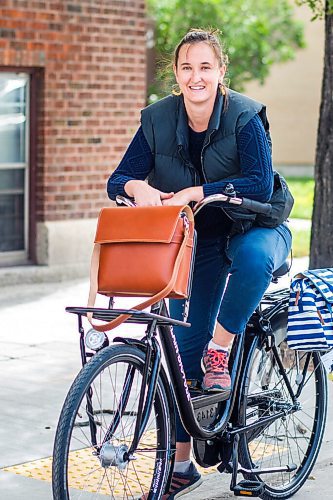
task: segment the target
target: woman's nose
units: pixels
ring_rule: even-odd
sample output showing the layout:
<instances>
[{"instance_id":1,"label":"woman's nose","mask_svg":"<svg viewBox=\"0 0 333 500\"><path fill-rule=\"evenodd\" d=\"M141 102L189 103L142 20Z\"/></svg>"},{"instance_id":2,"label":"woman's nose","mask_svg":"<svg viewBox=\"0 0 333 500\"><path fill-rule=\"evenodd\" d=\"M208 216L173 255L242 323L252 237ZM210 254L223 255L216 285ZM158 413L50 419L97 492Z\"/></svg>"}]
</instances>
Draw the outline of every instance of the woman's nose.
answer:
<instances>
[{"instance_id":1,"label":"woman's nose","mask_svg":"<svg viewBox=\"0 0 333 500\"><path fill-rule=\"evenodd\" d=\"M192 83L196 83L200 82L201 79L201 75L199 70L193 70L192 75Z\"/></svg>"}]
</instances>

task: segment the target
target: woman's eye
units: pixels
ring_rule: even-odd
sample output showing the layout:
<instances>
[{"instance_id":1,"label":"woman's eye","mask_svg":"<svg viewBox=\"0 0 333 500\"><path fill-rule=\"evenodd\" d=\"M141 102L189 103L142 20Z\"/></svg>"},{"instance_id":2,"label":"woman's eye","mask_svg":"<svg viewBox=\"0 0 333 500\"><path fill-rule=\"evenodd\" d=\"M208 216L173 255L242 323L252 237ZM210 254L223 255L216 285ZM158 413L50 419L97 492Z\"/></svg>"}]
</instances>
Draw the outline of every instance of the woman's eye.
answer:
<instances>
[{"instance_id":1,"label":"woman's eye","mask_svg":"<svg viewBox=\"0 0 333 500\"><path fill-rule=\"evenodd\" d=\"M202 69L204 70L208 70L211 68L208 66L203 66Z\"/></svg>"},{"instance_id":2,"label":"woman's eye","mask_svg":"<svg viewBox=\"0 0 333 500\"><path fill-rule=\"evenodd\" d=\"M183 66L183 70L190 70L191 69L190 66Z\"/></svg>"}]
</instances>

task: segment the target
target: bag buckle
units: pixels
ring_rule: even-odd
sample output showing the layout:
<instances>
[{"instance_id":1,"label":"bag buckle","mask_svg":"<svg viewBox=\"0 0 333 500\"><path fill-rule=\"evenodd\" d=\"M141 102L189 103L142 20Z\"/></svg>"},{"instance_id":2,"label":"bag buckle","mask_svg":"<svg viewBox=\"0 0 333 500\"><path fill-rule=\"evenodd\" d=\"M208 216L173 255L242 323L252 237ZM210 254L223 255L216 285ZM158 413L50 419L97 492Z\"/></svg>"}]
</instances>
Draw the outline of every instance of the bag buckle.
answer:
<instances>
[{"instance_id":1,"label":"bag buckle","mask_svg":"<svg viewBox=\"0 0 333 500\"><path fill-rule=\"evenodd\" d=\"M184 212L182 215L184 227L186 231L188 231L190 227L190 223L188 218L186 214Z\"/></svg>"}]
</instances>

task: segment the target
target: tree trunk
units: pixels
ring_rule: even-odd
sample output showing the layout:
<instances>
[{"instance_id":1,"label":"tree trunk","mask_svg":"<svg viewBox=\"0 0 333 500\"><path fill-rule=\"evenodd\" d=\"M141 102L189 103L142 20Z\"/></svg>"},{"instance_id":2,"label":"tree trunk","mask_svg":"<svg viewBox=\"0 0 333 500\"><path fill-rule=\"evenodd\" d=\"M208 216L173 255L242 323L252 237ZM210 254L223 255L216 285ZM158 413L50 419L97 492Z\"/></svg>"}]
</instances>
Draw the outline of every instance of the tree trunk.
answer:
<instances>
[{"instance_id":1,"label":"tree trunk","mask_svg":"<svg viewBox=\"0 0 333 500\"><path fill-rule=\"evenodd\" d=\"M328 3L326 0L325 21L325 44L324 67L320 112L317 140L315 167L315 186L314 207L312 223L310 259L310 268L333 267L333 15L328 13ZM309 61L309 71L311 71L311 61Z\"/></svg>"}]
</instances>

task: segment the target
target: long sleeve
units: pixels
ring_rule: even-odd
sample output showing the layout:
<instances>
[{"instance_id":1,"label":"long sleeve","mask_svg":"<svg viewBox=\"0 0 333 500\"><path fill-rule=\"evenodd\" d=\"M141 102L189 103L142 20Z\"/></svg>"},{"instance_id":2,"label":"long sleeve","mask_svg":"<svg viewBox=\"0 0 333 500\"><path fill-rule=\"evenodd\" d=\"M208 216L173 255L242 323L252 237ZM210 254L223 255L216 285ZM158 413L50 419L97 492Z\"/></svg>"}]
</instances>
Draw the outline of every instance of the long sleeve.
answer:
<instances>
[{"instance_id":1,"label":"long sleeve","mask_svg":"<svg viewBox=\"0 0 333 500\"><path fill-rule=\"evenodd\" d=\"M273 191L273 174L270 148L263 125L259 116L255 115L241 130L236 136L239 158L240 162L241 176L211 183L203 185L204 196L221 193L228 183L232 183L238 195L250 198L259 201L264 202L269 200Z\"/></svg>"},{"instance_id":2,"label":"long sleeve","mask_svg":"<svg viewBox=\"0 0 333 500\"><path fill-rule=\"evenodd\" d=\"M108 180L107 187L108 197L114 201L117 195L127 196L123 186L130 180L145 180L152 169L154 164L153 156L144 134L141 125L132 140L119 165Z\"/></svg>"}]
</instances>

